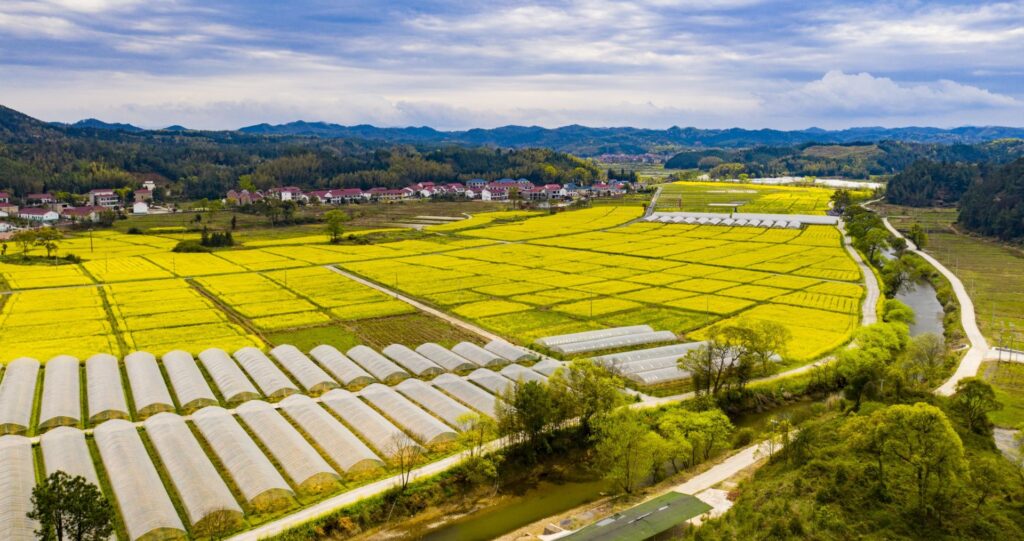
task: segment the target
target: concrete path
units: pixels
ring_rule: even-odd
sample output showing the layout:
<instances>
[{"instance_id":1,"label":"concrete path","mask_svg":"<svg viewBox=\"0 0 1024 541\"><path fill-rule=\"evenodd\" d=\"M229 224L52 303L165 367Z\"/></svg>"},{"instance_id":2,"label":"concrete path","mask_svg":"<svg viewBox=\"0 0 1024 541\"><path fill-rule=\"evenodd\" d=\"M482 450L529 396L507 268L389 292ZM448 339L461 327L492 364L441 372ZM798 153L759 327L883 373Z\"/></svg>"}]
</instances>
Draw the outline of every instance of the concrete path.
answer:
<instances>
[{"instance_id":1,"label":"concrete path","mask_svg":"<svg viewBox=\"0 0 1024 541\"><path fill-rule=\"evenodd\" d=\"M325 268L356 282L376 290L441 319L484 338L488 340L505 340L497 335L470 323L464 321L439 310L433 308L411 298L375 283L330 265L326 265Z\"/></svg>"},{"instance_id":2,"label":"concrete path","mask_svg":"<svg viewBox=\"0 0 1024 541\"><path fill-rule=\"evenodd\" d=\"M989 347L977 324L974 305L961 280L952 272L933 257L917 247L913 242L906 238L894 227L890 223L887 218L883 218L884 225L894 236L906 239L908 250L920 256L930 263L950 282L961 308L961 324L971 345L969 350L961 361L955 373L935 391L939 394L947 396L954 394L958 382L965 378L976 376L982 362L989 354Z\"/></svg>"},{"instance_id":3,"label":"concrete path","mask_svg":"<svg viewBox=\"0 0 1024 541\"><path fill-rule=\"evenodd\" d=\"M697 475L683 483L672 488L676 492L693 495L708 489L734 476L741 471L751 466L768 455L767 445L764 441L749 446L737 452L711 468Z\"/></svg>"},{"instance_id":4,"label":"concrete path","mask_svg":"<svg viewBox=\"0 0 1024 541\"><path fill-rule=\"evenodd\" d=\"M864 282L866 287L866 294L861 307L862 311L861 320L861 325L865 326L873 324L878 321L876 307L881 294L879 283L875 274L852 245L852 239L846 234L844 222L840 221L839 226L843 239L844 248L859 267L864 278Z\"/></svg>"},{"instance_id":5,"label":"concrete path","mask_svg":"<svg viewBox=\"0 0 1024 541\"><path fill-rule=\"evenodd\" d=\"M663 187L659 185L656 190L652 198L645 211L643 218L651 216L656 209L657 202L662 192Z\"/></svg>"}]
</instances>

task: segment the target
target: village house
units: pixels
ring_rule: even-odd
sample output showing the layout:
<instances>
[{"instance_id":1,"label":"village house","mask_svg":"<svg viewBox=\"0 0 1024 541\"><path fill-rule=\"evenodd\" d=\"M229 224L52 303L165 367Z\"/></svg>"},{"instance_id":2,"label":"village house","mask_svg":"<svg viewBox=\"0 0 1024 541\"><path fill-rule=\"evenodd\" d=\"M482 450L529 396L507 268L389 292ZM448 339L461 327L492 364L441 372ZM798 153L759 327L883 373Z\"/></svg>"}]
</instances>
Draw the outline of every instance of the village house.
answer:
<instances>
[{"instance_id":1,"label":"village house","mask_svg":"<svg viewBox=\"0 0 1024 541\"><path fill-rule=\"evenodd\" d=\"M120 202L118 195L113 189L95 189L88 192L89 204L92 206L99 206L109 208L117 207Z\"/></svg>"},{"instance_id":2,"label":"village house","mask_svg":"<svg viewBox=\"0 0 1024 541\"><path fill-rule=\"evenodd\" d=\"M140 201L134 203L132 209L132 213L139 215L144 215L149 213L149 204L146 202Z\"/></svg>"},{"instance_id":3,"label":"village house","mask_svg":"<svg viewBox=\"0 0 1024 541\"><path fill-rule=\"evenodd\" d=\"M142 188L134 191L134 200L136 203L143 202L148 202L153 200L153 193L151 189Z\"/></svg>"},{"instance_id":4,"label":"village house","mask_svg":"<svg viewBox=\"0 0 1024 541\"><path fill-rule=\"evenodd\" d=\"M10 203L10 196L8 192L4 191L0 191L0 204L6 204Z\"/></svg>"},{"instance_id":5,"label":"village house","mask_svg":"<svg viewBox=\"0 0 1024 541\"><path fill-rule=\"evenodd\" d=\"M87 206L81 207L65 207L60 213L62 217L69 220L79 222L86 221L95 222L99 221L100 214L104 209L103 207Z\"/></svg>"},{"instance_id":6,"label":"village house","mask_svg":"<svg viewBox=\"0 0 1024 541\"><path fill-rule=\"evenodd\" d=\"M48 209L36 207L30 207L19 210L18 217L26 220L44 223L56 222L59 218L59 214L55 211Z\"/></svg>"},{"instance_id":7,"label":"village house","mask_svg":"<svg viewBox=\"0 0 1024 541\"><path fill-rule=\"evenodd\" d=\"M267 189L267 195L282 201L303 201L308 200L300 188L292 186L286 187L278 187Z\"/></svg>"},{"instance_id":8,"label":"village house","mask_svg":"<svg viewBox=\"0 0 1024 541\"><path fill-rule=\"evenodd\" d=\"M26 195L25 200L26 205L33 206L45 206L56 202L56 199L49 193L34 193Z\"/></svg>"}]
</instances>

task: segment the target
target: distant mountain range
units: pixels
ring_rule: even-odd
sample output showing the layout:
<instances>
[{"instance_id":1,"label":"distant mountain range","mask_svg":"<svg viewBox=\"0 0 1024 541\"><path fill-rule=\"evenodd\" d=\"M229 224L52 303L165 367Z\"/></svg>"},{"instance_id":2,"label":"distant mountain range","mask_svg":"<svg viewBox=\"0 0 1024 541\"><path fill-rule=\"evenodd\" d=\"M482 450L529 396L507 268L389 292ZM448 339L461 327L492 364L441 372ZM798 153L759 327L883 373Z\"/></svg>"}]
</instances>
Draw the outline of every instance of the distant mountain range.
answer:
<instances>
[{"instance_id":1,"label":"distant mountain range","mask_svg":"<svg viewBox=\"0 0 1024 541\"><path fill-rule=\"evenodd\" d=\"M298 121L274 125L263 123L221 133L239 132L258 136L290 136L370 140L390 143L483 145L511 148L540 147L587 156L606 154L636 154L653 153L669 155L686 148L741 148L759 146L792 146L812 143L827 144L871 143L888 140L914 143L973 144L1002 139L1024 138L1024 128L967 126L949 129L922 127L889 128L877 127L863 127L838 130L809 129L788 131L767 129L751 130L738 128L722 129L708 129L672 127L664 130L625 127L601 128L574 125L552 128L533 126L507 126L490 129L473 129L461 131L442 131L427 127L384 128L369 125L347 126L322 122ZM52 127L88 130L107 130L134 133L150 131L130 124L108 123L95 119L86 119L72 124L48 123ZM180 125L173 125L161 131L192 131Z\"/></svg>"}]
</instances>

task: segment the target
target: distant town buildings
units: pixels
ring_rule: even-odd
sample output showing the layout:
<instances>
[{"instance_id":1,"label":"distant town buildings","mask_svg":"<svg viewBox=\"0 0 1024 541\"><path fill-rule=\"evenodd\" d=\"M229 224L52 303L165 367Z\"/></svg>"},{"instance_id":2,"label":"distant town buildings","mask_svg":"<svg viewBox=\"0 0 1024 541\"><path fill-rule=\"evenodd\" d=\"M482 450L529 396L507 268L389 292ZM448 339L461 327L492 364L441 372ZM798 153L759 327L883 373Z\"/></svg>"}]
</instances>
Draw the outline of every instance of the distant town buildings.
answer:
<instances>
[{"instance_id":1,"label":"distant town buildings","mask_svg":"<svg viewBox=\"0 0 1024 541\"><path fill-rule=\"evenodd\" d=\"M393 188L375 187L365 190L357 188L336 188L305 191L293 186L272 188L265 191L229 190L225 197L226 203L243 206L265 199L272 199L313 204L336 205L379 201L399 201L413 199L475 199L485 201L508 201L517 194L520 201L537 202L568 200L583 197L613 197L639 189L636 183L614 180L589 186L581 186L571 183L563 185L552 183L539 186L528 180L504 178L492 181L481 179L472 179L462 183L419 182L400 189Z\"/></svg>"}]
</instances>

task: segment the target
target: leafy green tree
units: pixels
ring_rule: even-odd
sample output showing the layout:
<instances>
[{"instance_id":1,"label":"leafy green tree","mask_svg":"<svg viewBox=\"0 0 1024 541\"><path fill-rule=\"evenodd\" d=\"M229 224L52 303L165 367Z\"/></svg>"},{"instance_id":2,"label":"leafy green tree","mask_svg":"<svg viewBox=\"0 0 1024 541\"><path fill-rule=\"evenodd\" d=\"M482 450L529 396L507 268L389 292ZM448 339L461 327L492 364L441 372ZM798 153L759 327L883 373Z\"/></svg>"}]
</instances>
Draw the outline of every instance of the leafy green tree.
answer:
<instances>
[{"instance_id":1,"label":"leafy green tree","mask_svg":"<svg viewBox=\"0 0 1024 541\"><path fill-rule=\"evenodd\" d=\"M23 258L27 259L32 249L37 246L36 241L38 237L38 231L34 229L24 229L14 233L11 237L11 240L21 248Z\"/></svg>"},{"instance_id":2,"label":"leafy green tree","mask_svg":"<svg viewBox=\"0 0 1024 541\"><path fill-rule=\"evenodd\" d=\"M583 435L590 435L593 420L596 416L609 412L623 403L622 384L621 379L605 368L589 360L578 359L559 369L549 379L549 391L558 405L559 415L566 419L578 418Z\"/></svg>"},{"instance_id":3,"label":"leafy green tree","mask_svg":"<svg viewBox=\"0 0 1024 541\"><path fill-rule=\"evenodd\" d=\"M922 250L926 248L928 243L928 236L923 227L918 223L914 223L910 229L906 236L918 249Z\"/></svg>"},{"instance_id":4,"label":"leafy green tree","mask_svg":"<svg viewBox=\"0 0 1024 541\"><path fill-rule=\"evenodd\" d=\"M886 295L890 297L894 297L900 293L912 289L921 276L917 266L906 257L900 257L895 259L890 260L882 267L881 272L886 289Z\"/></svg>"},{"instance_id":5,"label":"leafy green tree","mask_svg":"<svg viewBox=\"0 0 1024 541\"><path fill-rule=\"evenodd\" d=\"M603 416L595 421L594 444L595 462L598 468L624 492L631 494L652 470L654 457L650 446L651 441L649 437L652 433L643 420L640 413L630 408L621 408L611 413Z\"/></svg>"},{"instance_id":6,"label":"leafy green tree","mask_svg":"<svg viewBox=\"0 0 1024 541\"><path fill-rule=\"evenodd\" d=\"M892 323L893 322L902 323L909 326L915 322L916 318L914 311L910 307L898 300L894 299L886 299L883 305L883 321Z\"/></svg>"},{"instance_id":7,"label":"leafy green tree","mask_svg":"<svg viewBox=\"0 0 1024 541\"><path fill-rule=\"evenodd\" d=\"M919 511L930 512L940 503L936 496L956 489L968 476L968 466L962 442L945 414L935 406L923 403L910 405L896 405L881 409L848 428L851 445L876 456L878 463L877 475L881 485L896 496L907 494L903 499L908 505L912 503Z\"/></svg>"},{"instance_id":8,"label":"leafy green tree","mask_svg":"<svg viewBox=\"0 0 1024 541\"><path fill-rule=\"evenodd\" d=\"M904 370L910 380L924 384L939 377L947 359L947 349L943 336L933 333L924 333L912 338L908 344L904 358Z\"/></svg>"},{"instance_id":9,"label":"leafy green tree","mask_svg":"<svg viewBox=\"0 0 1024 541\"><path fill-rule=\"evenodd\" d=\"M855 246L864 252L870 262L874 263L879 252L889 247L890 234L885 230L881 228L874 228L869 230L861 237L855 240Z\"/></svg>"},{"instance_id":10,"label":"leafy green tree","mask_svg":"<svg viewBox=\"0 0 1024 541\"><path fill-rule=\"evenodd\" d=\"M113 508L96 486L80 476L72 477L61 471L55 471L32 490L32 509L27 516L38 522L39 528L35 533L38 539L53 541L105 541L113 536Z\"/></svg>"},{"instance_id":11,"label":"leafy green tree","mask_svg":"<svg viewBox=\"0 0 1024 541\"><path fill-rule=\"evenodd\" d=\"M37 230L34 242L36 246L39 246L46 250L48 258L53 256L56 251L58 250L61 239L63 239L63 234L55 228L51 227L47 227Z\"/></svg>"},{"instance_id":12,"label":"leafy green tree","mask_svg":"<svg viewBox=\"0 0 1024 541\"><path fill-rule=\"evenodd\" d=\"M728 446L729 437L733 430L733 425L729 419L721 410L713 409L697 412L692 411L681 408L675 408L662 415L658 427L659 431L670 442L675 442L676 452L681 451L689 446L690 454L689 459L684 465L692 466L703 460L707 460L716 452ZM683 458L677 454L673 453L676 459ZM684 440L687 445L681 444Z\"/></svg>"},{"instance_id":13,"label":"leafy green tree","mask_svg":"<svg viewBox=\"0 0 1024 541\"><path fill-rule=\"evenodd\" d=\"M457 428L459 428L459 434L460 442L468 449L470 457L483 454L485 444L495 438L498 432L498 427L495 421L491 417L475 413L467 413L456 419Z\"/></svg>"},{"instance_id":14,"label":"leafy green tree","mask_svg":"<svg viewBox=\"0 0 1024 541\"><path fill-rule=\"evenodd\" d=\"M996 399L995 393L991 385L979 377L971 377L960 380L957 384L956 391L952 398L952 408L964 421L968 429L978 434L987 435L992 434L992 424L988 417L988 413L1002 409L1003 404Z\"/></svg>"},{"instance_id":15,"label":"leafy green tree","mask_svg":"<svg viewBox=\"0 0 1024 541\"><path fill-rule=\"evenodd\" d=\"M527 457L534 460L538 454L547 453L550 448L547 438L547 433L552 424L560 420L557 415L556 405L546 384L534 381L527 381L513 386L502 398L498 405L497 418L499 433L517 442L525 444Z\"/></svg>"},{"instance_id":16,"label":"leafy green tree","mask_svg":"<svg viewBox=\"0 0 1024 541\"><path fill-rule=\"evenodd\" d=\"M324 218L326 223L326 230L329 236L331 244L339 242L344 231L344 225L349 219L349 215L343 211L335 209L329 211L324 214Z\"/></svg>"}]
</instances>

